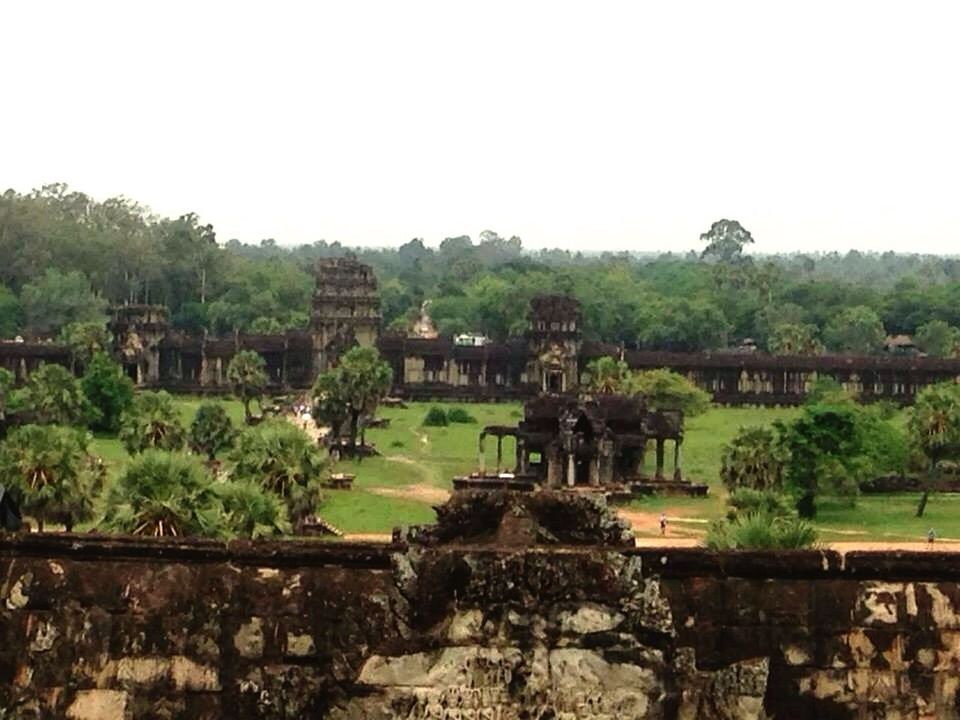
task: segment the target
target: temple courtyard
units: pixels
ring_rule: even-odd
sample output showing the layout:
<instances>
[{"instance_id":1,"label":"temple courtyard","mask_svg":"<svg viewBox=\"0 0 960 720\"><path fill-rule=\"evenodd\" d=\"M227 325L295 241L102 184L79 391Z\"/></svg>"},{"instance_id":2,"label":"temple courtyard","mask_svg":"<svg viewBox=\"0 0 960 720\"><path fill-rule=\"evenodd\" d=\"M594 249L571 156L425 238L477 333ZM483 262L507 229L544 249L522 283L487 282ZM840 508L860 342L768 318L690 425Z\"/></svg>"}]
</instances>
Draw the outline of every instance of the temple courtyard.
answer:
<instances>
[{"instance_id":1,"label":"temple courtyard","mask_svg":"<svg viewBox=\"0 0 960 720\"><path fill-rule=\"evenodd\" d=\"M486 425L515 425L523 415L520 403L479 404L411 403L404 407L381 407L377 415L389 421L388 427L368 429L365 439L377 449L379 456L339 461L330 471L356 475L352 490L327 489L320 515L350 538L387 539L395 526L433 522L433 506L444 501L452 489L451 479L479 469L478 432ZM796 414L796 408L735 408L713 407L703 415L687 419L683 447L683 471L686 478L710 486L707 497L646 497L621 504L617 510L631 522L641 544L696 545L702 540L710 521L723 516L726 491L719 479L722 448L742 425L766 424ZM960 494L933 494L924 518L914 517L918 497L917 493L860 495L853 507L845 499L821 499L816 524L823 542L839 548L911 547L913 542L924 545L928 529L935 529L938 550L955 542L960 550ZM116 438L96 437L91 448L107 462L112 475L128 461L128 456ZM424 426L423 420L433 405L444 409L463 408L476 420L472 423L454 423L439 427ZM200 400L191 396L176 398L185 423L191 419ZM243 410L238 400L222 400L237 425L242 423ZM484 463L488 470L496 466L496 443L487 440ZM668 520L666 537L660 536L659 517L664 512ZM506 439L503 448L505 458L512 460L512 439ZM653 451L649 451L647 461L653 463Z\"/></svg>"}]
</instances>

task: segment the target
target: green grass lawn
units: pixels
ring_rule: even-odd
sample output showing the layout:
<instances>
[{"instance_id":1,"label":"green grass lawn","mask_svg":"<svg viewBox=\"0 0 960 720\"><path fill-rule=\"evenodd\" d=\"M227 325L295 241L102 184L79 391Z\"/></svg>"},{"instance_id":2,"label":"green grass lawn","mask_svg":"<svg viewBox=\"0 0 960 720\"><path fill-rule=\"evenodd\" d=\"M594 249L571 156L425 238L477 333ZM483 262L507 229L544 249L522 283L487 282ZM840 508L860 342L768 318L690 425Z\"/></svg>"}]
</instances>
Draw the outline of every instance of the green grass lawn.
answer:
<instances>
[{"instance_id":1,"label":"green grass lawn","mask_svg":"<svg viewBox=\"0 0 960 720\"><path fill-rule=\"evenodd\" d=\"M493 424L517 424L522 410L520 404L437 404L445 408L464 407L478 422L426 428L421 425L431 403L412 403L406 408L382 408L377 415L391 420L389 428L368 430L366 439L382 454L361 460L344 460L331 469L351 473L357 477L352 491L326 491L321 515L347 533L389 533L394 526L428 523L435 519L432 507L452 485L452 477L479 469L478 435L483 426ZM709 521L724 515L726 493L719 479L721 450L743 425L765 424L795 416L796 408L715 408L687 422L681 462L686 478L710 485L708 498L666 497L643 498L629 503L629 510L659 514L662 510L675 519L672 526L691 535L701 535ZM939 537L960 539L960 495L932 495L925 518L915 519L917 495L860 496L855 506L828 498L820 499L816 523L825 541L854 540L921 540L932 526ZM104 458L113 477L130 459L117 438L99 435L93 439L92 451ZM202 398L178 397L176 401L185 425L189 424ZM243 410L239 400L221 399L238 428L243 426ZM503 443L503 467L513 469L515 442L508 438ZM485 465L488 470L495 468L495 438L486 439ZM668 471L672 457L668 447Z\"/></svg>"}]
</instances>

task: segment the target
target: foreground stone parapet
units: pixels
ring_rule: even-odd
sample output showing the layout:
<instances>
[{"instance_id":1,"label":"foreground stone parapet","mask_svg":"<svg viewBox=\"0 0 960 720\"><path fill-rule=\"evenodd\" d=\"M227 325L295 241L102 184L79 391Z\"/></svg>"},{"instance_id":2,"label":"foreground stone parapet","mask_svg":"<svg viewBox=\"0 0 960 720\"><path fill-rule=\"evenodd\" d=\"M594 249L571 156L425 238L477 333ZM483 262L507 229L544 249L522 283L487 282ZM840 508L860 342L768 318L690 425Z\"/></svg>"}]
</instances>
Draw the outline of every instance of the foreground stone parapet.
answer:
<instances>
[{"instance_id":1,"label":"foreground stone parapet","mask_svg":"<svg viewBox=\"0 0 960 720\"><path fill-rule=\"evenodd\" d=\"M435 508L438 520L435 525L411 528L407 538L416 545L494 545L500 548L537 545L591 545L632 547L636 544L630 525L611 510L602 493L575 493L552 490L530 492L501 490L476 491L468 490L455 493L446 503Z\"/></svg>"},{"instance_id":2,"label":"foreground stone parapet","mask_svg":"<svg viewBox=\"0 0 960 720\"><path fill-rule=\"evenodd\" d=\"M697 549L656 550L566 543L509 546L477 543L372 545L320 542L235 543L147 540L79 535L24 535L0 537L0 718L404 718L883 718L955 718L960 681L960 556L940 552L839 554L829 551L714 553Z\"/></svg>"}]
</instances>

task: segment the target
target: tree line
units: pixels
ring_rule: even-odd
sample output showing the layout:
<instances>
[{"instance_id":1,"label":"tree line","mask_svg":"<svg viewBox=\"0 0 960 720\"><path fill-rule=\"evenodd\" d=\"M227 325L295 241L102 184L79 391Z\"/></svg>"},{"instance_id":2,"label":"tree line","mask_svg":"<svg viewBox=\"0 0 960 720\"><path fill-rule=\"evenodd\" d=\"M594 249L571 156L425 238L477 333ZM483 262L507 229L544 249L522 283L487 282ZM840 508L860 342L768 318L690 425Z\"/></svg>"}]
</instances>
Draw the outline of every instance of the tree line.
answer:
<instances>
[{"instance_id":1,"label":"tree line","mask_svg":"<svg viewBox=\"0 0 960 720\"><path fill-rule=\"evenodd\" d=\"M244 428L235 427L221 402L203 402L187 426L168 392L134 391L133 383L107 354L99 350L83 361L81 377L58 364L43 365L18 389L10 372L0 368L0 428L7 434L0 442L0 498L8 493L41 530L53 523L70 530L79 524L93 522L101 530L156 536L262 537L289 534L298 524L309 520L322 502L322 485L329 461L316 441L295 424L265 412L263 397L268 381L264 360L253 351L241 351L231 359L226 373L244 409ZM320 376L312 393L313 417L331 427L331 438L352 451L390 386L391 372L374 349L356 347L345 354L339 367ZM116 478L108 480L105 464L89 450L94 432L117 437L131 459ZM20 525L3 515L3 525Z\"/></svg>"},{"instance_id":2,"label":"tree line","mask_svg":"<svg viewBox=\"0 0 960 720\"><path fill-rule=\"evenodd\" d=\"M520 239L485 230L475 240L467 235L450 236L433 248L416 238L392 248L352 248L359 259L371 265L379 277L385 329L406 332L426 302L440 333L479 332L499 341L524 330L525 318L515 311L539 293L570 293L582 301L584 337L642 349L692 351L729 347L748 338L771 353L881 352L886 335L911 334L929 355L954 356L960 343L960 263L957 258L887 253L750 255L756 244L748 230L734 220L719 220L702 234L700 253L588 253L554 249L528 252ZM103 321L107 305L127 302L167 304L176 328L224 335L236 331L269 332L306 328L313 283L312 268L319 258L341 256L352 249L326 240L288 248L269 238L253 245L217 237L214 227L190 212L174 219L159 217L125 197L98 201L57 183L23 195L9 189L0 198L0 335L55 335L71 323Z\"/></svg>"}]
</instances>

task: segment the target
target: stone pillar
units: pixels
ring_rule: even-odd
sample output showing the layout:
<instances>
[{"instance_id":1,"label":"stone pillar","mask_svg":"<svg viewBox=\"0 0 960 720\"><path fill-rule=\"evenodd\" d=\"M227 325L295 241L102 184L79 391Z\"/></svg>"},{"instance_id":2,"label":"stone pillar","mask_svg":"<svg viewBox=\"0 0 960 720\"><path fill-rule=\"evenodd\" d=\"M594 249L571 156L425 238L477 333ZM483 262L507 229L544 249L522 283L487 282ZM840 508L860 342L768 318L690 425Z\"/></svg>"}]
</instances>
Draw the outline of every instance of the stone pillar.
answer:
<instances>
[{"instance_id":1,"label":"stone pillar","mask_svg":"<svg viewBox=\"0 0 960 720\"><path fill-rule=\"evenodd\" d=\"M591 464L590 480L591 486L600 486L600 478L601 472L600 468L601 460L599 453Z\"/></svg>"},{"instance_id":2,"label":"stone pillar","mask_svg":"<svg viewBox=\"0 0 960 720\"><path fill-rule=\"evenodd\" d=\"M524 461L525 455L521 441L519 437L515 437L515 472L523 474L525 473L525 463Z\"/></svg>"},{"instance_id":3,"label":"stone pillar","mask_svg":"<svg viewBox=\"0 0 960 720\"><path fill-rule=\"evenodd\" d=\"M544 458L547 465L546 479L548 487L555 488L561 485L563 477L563 470L560 464L560 454L559 449L552 445L547 447L544 453Z\"/></svg>"},{"instance_id":4,"label":"stone pillar","mask_svg":"<svg viewBox=\"0 0 960 720\"><path fill-rule=\"evenodd\" d=\"M681 482L683 481L680 463L682 439L678 438L674 440L674 467L673 480L676 482Z\"/></svg>"},{"instance_id":5,"label":"stone pillar","mask_svg":"<svg viewBox=\"0 0 960 720\"><path fill-rule=\"evenodd\" d=\"M575 455L573 452L569 452L567 456L567 487L574 487L576 482L576 472Z\"/></svg>"},{"instance_id":6,"label":"stone pillar","mask_svg":"<svg viewBox=\"0 0 960 720\"><path fill-rule=\"evenodd\" d=\"M665 442L663 438L656 438L656 462L655 479L660 480L664 479L663 470L664 472L664 456Z\"/></svg>"},{"instance_id":7,"label":"stone pillar","mask_svg":"<svg viewBox=\"0 0 960 720\"><path fill-rule=\"evenodd\" d=\"M501 471L502 461L502 435L497 434L497 439L496 462L496 471L498 475Z\"/></svg>"}]
</instances>

